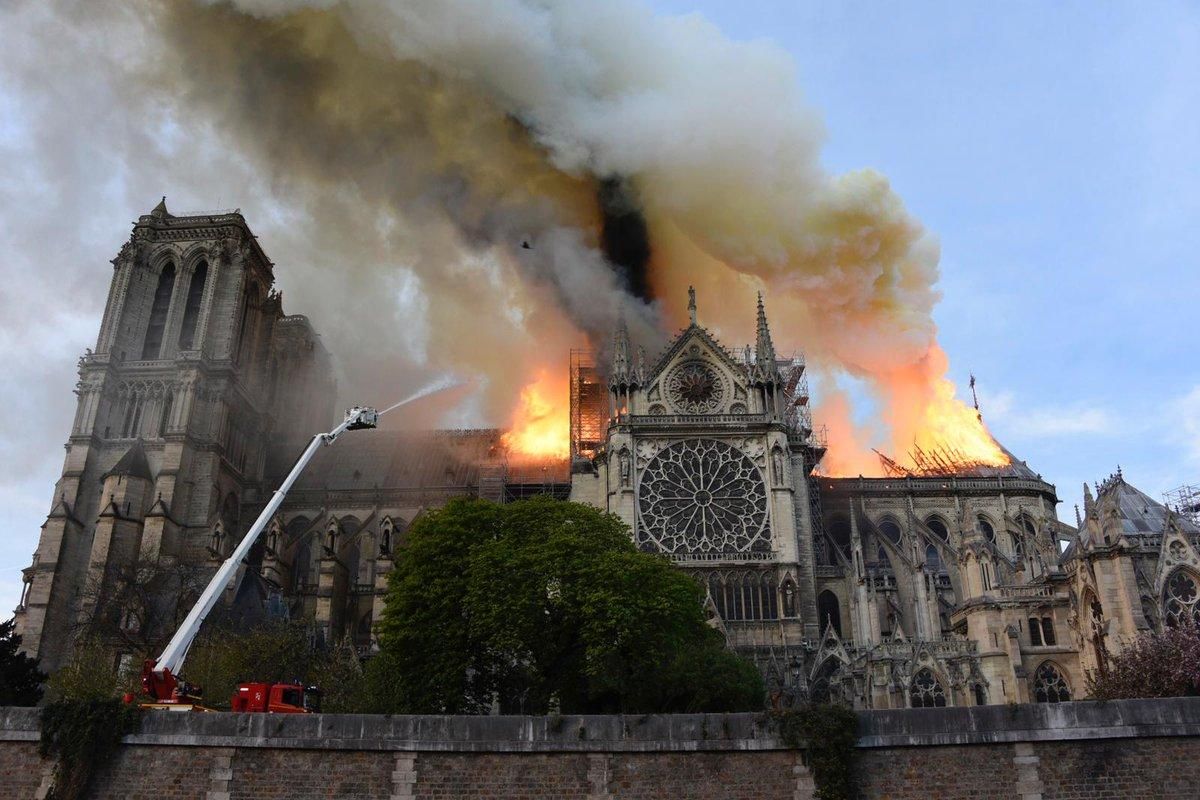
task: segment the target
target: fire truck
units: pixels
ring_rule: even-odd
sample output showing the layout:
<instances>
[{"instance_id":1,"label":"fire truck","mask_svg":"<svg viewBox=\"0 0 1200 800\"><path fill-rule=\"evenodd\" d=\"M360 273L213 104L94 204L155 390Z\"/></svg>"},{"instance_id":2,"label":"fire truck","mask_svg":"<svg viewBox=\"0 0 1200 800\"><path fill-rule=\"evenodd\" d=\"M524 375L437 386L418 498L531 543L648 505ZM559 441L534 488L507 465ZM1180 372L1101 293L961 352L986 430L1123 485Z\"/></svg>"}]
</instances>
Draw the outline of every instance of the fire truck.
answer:
<instances>
[{"instance_id":1,"label":"fire truck","mask_svg":"<svg viewBox=\"0 0 1200 800\"><path fill-rule=\"evenodd\" d=\"M185 658L205 619L264 529L283 501L288 491L320 448L332 444L344 431L377 428L380 413L371 407L355 407L348 410L342 423L329 432L315 435L247 533L220 567L158 659L147 659L143 665L142 686L150 701L141 705L146 708L177 711L209 711L203 704L202 690L184 680L180 674ZM249 682L240 684L230 700L233 711L275 713L319 713L320 691L317 687L294 683Z\"/></svg>"}]
</instances>

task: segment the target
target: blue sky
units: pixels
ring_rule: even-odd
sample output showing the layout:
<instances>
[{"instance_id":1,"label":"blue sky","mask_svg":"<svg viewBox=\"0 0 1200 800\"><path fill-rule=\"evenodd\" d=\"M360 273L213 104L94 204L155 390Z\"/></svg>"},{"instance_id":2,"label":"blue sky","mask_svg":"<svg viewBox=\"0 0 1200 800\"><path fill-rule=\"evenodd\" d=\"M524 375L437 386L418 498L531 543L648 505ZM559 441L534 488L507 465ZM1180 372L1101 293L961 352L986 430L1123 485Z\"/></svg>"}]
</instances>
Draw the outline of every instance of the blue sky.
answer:
<instances>
[{"instance_id":1,"label":"blue sky","mask_svg":"<svg viewBox=\"0 0 1200 800\"><path fill-rule=\"evenodd\" d=\"M1071 519L1083 482L1106 476L1120 464L1127 478L1154 496L1181 483L1200 480L1200 372L1195 328L1200 201L1200 7L1193 3L703 3L658 1L655 6L668 13L701 13L736 39L770 38L792 54L808 100L823 114L828 133L823 162L833 172L871 166L885 173L910 209L941 240L943 299L935 315L961 393L971 372L977 374L985 419L1002 442L1060 488L1062 518Z\"/></svg>"},{"instance_id":2,"label":"blue sky","mask_svg":"<svg viewBox=\"0 0 1200 800\"><path fill-rule=\"evenodd\" d=\"M734 39L768 39L791 54L809 103L822 114L828 134L822 162L832 173L869 166L885 173L913 213L940 239L943 299L935 315L956 382L964 391L970 371L978 376L985 419L1003 443L1060 488L1062 518L1071 519L1083 482L1106 476L1120 463L1128 479L1153 496L1184 482L1200 481L1200 367L1195 356L1200 197L1200 11L1196 3L701 3L657 1L652 5L664 13L701 13ZM113 119L101 110L74 125L38 129L31 121L46 103L69 104L84 91L98 109L115 107L88 75L61 77L52 66L66 55L42 50L34 63L0 57L0 163L0 244L8 255L0 266L0 352L10 373L0 393L5 410L0 430L0 618L18 601L20 568L28 565L61 463L72 411L75 358L94 342L109 275L107 263L127 235L129 220L156 201L164 168L152 148L144 148L145 181L121 170L108 154L91 152L56 165L58 184L44 181L43 156L103 131L113 137L138 121ZM212 206L206 197L185 197L184 206ZM224 206L250 203L226 196Z\"/></svg>"}]
</instances>

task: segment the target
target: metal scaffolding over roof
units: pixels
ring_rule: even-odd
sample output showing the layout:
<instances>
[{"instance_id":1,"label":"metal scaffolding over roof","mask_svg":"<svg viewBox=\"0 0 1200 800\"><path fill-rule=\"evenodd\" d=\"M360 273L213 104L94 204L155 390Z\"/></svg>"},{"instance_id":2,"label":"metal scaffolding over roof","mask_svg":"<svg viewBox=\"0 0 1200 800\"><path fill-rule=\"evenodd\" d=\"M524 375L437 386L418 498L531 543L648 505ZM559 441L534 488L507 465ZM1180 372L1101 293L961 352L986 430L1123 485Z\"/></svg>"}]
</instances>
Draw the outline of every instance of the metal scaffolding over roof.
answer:
<instances>
[{"instance_id":1,"label":"metal scaffolding over roof","mask_svg":"<svg viewBox=\"0 0 1200 800\"><path fill-rule=\"evenodd\" d=\"M1193 484L1191 485L1184 485L1163 494L1165 505L1200 527L1200 485Z\"/></svg>"}]
</instances>

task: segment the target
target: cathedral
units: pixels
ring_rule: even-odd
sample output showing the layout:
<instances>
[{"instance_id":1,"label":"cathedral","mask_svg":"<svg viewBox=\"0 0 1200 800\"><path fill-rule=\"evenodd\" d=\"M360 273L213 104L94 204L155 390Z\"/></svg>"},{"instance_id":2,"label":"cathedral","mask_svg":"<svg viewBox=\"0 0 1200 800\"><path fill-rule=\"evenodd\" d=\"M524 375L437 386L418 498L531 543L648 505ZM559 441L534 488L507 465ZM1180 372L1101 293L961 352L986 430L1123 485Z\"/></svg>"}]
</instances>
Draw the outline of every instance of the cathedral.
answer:
<instances>
[{"instance_id":1,"label":"cathedral","mask_svg":"<svg viewBox=\"0 0 1200 800\"><path fill-rule=\"evenodd\" d=\"M593 505L624 519L638 548L665 556L706 586L706 614L730 645L761 668L775 703L834 698L868 709L1070 700L1087 696L1087 677L1138 633L1200 618L1200 532L1192 507L1171 510L1127 483L1119 471L1087 492L1075 526L1058 521L1056 488L1016 458L1005 468L964 467L912 473L895 467L885 478L830 478L820 474L825 441L811 423L804 361L776 355L762 297L754 345L731 351L702 326L693 294L688 327L651 359L619 328L603 365L586 353L571 352L571 454L568 460L531 466L509 461L500 431L484 429L414 433L377 430L324 447L284 501L226 599L248 598L311 624L326 641L348 641L369 656L388 572L414 518L456 496L505 502L540 493ZM304 316L284 314L271 263L239 212L173 216L164 201L138 221L117 256L96 345L80 358L75 419L16 615L24 648L51 671L69 659L76 636L116 573L130 565L187 565L210 575L244 534L312 434L336 421L334 370L320 337ZM194 590L180 587L185 605Z\"/></svg>"}]
</instances>

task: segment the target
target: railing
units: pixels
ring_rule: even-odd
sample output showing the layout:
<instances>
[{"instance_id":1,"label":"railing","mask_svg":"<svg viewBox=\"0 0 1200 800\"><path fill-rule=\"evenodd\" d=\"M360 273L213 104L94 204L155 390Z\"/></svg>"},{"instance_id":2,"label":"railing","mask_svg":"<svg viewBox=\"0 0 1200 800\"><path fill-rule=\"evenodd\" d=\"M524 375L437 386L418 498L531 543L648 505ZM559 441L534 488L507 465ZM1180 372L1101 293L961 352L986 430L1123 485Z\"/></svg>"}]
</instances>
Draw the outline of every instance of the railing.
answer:
<instances>
[{"instance_id":1,"label":"railing","mask_svg":"<svg viewBox=\"0 0 1200 800\"><path fill-rule=\"evenodd\" d=\"M1049 586L1000 586L996 588L999 594L1003 598L1010 598L1014 599L1025 598L1054 597L1055 595L1053 588Z\"/></svg>"},{"instance_id":2,"label":"railing","mask_svg":"<svg viewBox=\"0 0 1200 800\"><path fill-rule=\"evenodd\" d=\"M763 423L770 421L766 414L733 414L687 415L675 414L673 415L622 415L614 419L615 423L629 422L635 424L692 425L732 424L743 425Z\"/></svg>"},{"instance_id":3,"label":"railing","mask_svg":"<svg viewBox=\"0 0 1200 800\"><path fill-rule=\"evenodd\" d=\"M759 561L775 561L777 553L773 552L756 552L752 551L741 553L675 553L667 554L670 559L675 562L704 562L721 561L736 562Z\"/></svg>"},{"instance_id":4,"label":"railing","mask_svg":"<svg viewBox=\"0 0 1200 800\"><path fill-rule=\"evenodd\" d=\"M934 492L957 491L1031 491L1055 494L1055 485L1037 479L1004 477L990 478L924 477L890 478L843 478L823 477L819 478L822 489L827 491L840 489L859 492Z\"/></svg>"}]
</instances>

